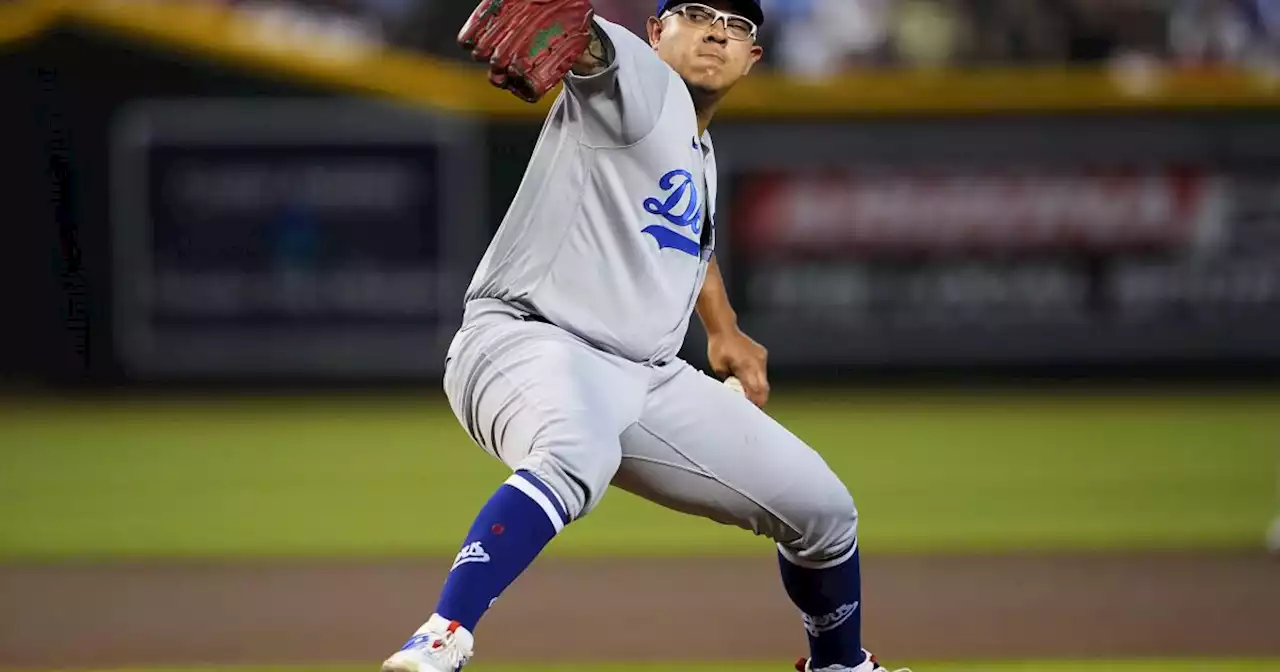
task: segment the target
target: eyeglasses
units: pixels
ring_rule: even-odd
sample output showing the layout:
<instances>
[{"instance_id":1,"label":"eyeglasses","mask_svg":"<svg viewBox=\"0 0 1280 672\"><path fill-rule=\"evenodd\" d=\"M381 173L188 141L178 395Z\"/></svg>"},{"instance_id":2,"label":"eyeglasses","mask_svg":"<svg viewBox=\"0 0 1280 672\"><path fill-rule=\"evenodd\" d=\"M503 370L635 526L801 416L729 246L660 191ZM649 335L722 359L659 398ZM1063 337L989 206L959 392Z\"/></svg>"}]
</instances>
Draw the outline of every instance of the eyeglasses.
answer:
<instances>
[{"instance_id":1,"label":"eyeglasses","mask_svg":"<svg viewBox=\"0 0 1280 672\"><path fill-rule=\"evenodd\" d=\"M678 14L694 25L703 28L709 28L717 22L722 21L725 28L726 35L731 39L739 41L756 40L758 28L755 23L742 16L721 11L703 4L695 3L686 3L671 8L660 18L664 20L670 16Z\"/></svg>"}]
</instances>

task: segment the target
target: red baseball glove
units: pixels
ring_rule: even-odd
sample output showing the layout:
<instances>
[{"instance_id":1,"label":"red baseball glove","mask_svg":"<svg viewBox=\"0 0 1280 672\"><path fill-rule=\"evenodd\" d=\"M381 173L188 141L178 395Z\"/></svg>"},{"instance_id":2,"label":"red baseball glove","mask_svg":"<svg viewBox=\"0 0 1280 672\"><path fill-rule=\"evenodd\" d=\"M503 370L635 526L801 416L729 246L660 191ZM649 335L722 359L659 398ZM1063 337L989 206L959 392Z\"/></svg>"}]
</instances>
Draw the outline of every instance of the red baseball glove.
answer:
<instances>
[{"instance_id":1,"label":"red baseball glove","mask_svg":"<svg viewBox=\"0 0 1280 672\"><path fill-rule=\"evenodd\" d=\"M489 81L496 87L508 90L526 102L537 102L567 74L590 43L590 30L594 12L589 0L482 0L460 32L457 42L478 61L487 62L490 67Z\"/></svg>"}]
</instances>

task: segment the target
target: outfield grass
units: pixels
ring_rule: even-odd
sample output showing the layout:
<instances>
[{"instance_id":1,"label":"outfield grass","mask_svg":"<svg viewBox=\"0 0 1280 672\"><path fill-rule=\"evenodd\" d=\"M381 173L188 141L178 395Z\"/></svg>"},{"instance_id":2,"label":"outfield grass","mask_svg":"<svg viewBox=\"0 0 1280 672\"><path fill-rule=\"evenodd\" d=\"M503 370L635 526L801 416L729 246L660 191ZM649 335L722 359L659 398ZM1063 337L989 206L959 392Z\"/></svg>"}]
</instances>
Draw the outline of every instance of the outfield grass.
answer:
<instances>
[{"instance_id":1,"label":"outfield grass","mask_svg":"<svg viewBox=\"0 0 1280 672\"><path fill-rule=\"evenodd\" d=\"M471 445L439 397L401 398L185 400L0 404L0 556L37 558L162 555L349 555L452 554L474 513L505 474L506 468ZM1259 394L1212 398L1024 397L933 396L923 400L847 395L800 396L780 392L770 411L818 449L850 486L862 512L862 544L879 552L1086 548L1255 547L1275 509L1280 445L1280 396ZM573 526L550 547L551 554L728 554L765 551L767 543L747 533L667 511L615 490L596 513Z\"/></svg>"},{"instance_id":2,"label":"outfield grass","mask_svg":"<svg viewBox=\"0 0 1280 672\"><path fill-rule=\"evenodd\" d=\"M1163 661L1053 661L930 663L913 664L911 669L915 672L1280 672L1280 661L1255 660L1251 661L1205 660ZM680 669L696 670L700 672L786 672L791 668L775 664L747 663L749 664L713 665L694 664L683 666L664 664L643 665L623 664L598 666L568 667L495 666L485 667L476 666L476 672L669 672Z\"/></svg>"},{"instance_id":3,"label":"outfield grass","mask_svg":"<svg viewBox=\"0 0 1280 672\"><path fill-rule=\"evenodd\" d=\"M1227 660L1162 660L1158 661L1052 661L929 663L911 664L912 672L1280 672L1280 660L1231 661ZM699 663L686 665L660 664L625 664L578 666L475 666L475 672L669 672L685 669L701 672L786 672L791 669L785 665L759 663L708 665Z\"/></svg>"},{"instance_id":4,"label":"outfield grass","mask_svg":"<svg viewBox=\"0 0 1280 672\"><path fill-rule=\"evenodd\" d=\"M1280 672L1280 660L1245 660L1199 659L1193 660L1070 661L982 662L912 664L913 672L1191 672ZM701 672L784 672L790 668L785 665L752 662L727 664L698 662L688 664L664 663L623 663L580 665L468 665L468 672L575 672L668 672L685 669ZM91 672L302 672L304 668L292 667L186 667L182 668L143 668L123 670L96 670ZM365 667L307 666L305 672L368 672Z\"/></svg>"}]
</instances>

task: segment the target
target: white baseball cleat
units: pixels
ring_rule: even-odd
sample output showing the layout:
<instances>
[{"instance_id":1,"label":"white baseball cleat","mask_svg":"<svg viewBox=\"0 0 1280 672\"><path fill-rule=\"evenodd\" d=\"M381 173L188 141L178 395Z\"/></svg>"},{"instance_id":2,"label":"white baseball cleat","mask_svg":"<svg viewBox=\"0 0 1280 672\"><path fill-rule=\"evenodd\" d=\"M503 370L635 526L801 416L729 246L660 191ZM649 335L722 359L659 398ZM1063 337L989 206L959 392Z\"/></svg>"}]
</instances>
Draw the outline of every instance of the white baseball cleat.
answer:
<instances>
[{"instance_id":1,"label":"white baseball cleat","mask_svg":"<svg viewBox=\"0 0 1280 672\"><path fill-rule=\"evenodd\" d=\"M810 666L808 660L803 658L798 661L796 665L797 672L891 672L877 663L874 656L864 650L868 658L861 664L855 667L850 667L838 665L815 669ZM902 668L893 672L912 672L907 668Z\"/></svg>"},{"instance_id":2,"label":"white baseball cleat","mask_svg":"<svg viewBox=\"0 0 1280 672\"><path fill-rule=\"evenodd\" d=\"M472 633L455 621L450 621L434 613L427 622L415 632L405 645L382 664L381 672L459 672L472 656L474 640Z\"/></svg>"}]
</instances>

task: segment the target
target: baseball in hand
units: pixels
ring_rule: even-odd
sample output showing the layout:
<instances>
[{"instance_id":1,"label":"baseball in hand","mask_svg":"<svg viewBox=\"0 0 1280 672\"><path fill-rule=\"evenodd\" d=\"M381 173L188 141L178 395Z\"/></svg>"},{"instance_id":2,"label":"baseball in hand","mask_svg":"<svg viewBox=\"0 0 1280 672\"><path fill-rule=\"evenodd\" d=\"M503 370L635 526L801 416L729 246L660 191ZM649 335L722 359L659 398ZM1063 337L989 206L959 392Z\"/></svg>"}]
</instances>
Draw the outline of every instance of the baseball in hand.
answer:
<instances>
[{"instance_id":1,"label":"baseball in hand","mask_svg":"<svg viewBox=\"0 0 1280 672\"><path fill-rule=\"evenodd\" d=\"M723 381L726 386L735 391L741 394L745 394L743 386L740 380L733 376L730 376Z\"/></svg>"}]
</instances>

